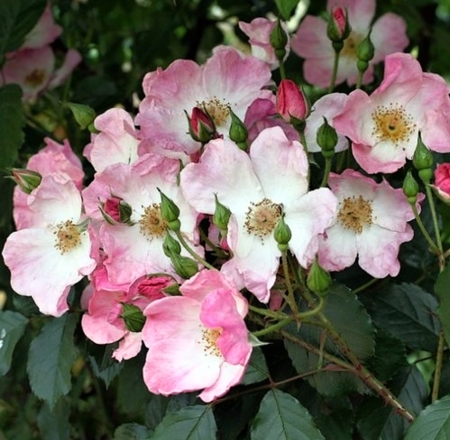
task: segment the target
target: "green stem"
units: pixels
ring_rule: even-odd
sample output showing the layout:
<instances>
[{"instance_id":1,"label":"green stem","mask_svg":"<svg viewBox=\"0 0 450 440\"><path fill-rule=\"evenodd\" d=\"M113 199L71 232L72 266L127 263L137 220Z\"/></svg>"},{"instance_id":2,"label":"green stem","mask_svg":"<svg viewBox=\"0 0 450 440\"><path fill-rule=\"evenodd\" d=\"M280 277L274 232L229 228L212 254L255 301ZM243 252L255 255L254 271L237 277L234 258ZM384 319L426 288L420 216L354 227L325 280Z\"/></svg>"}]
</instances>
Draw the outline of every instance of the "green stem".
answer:
<instances>
[{"instance_id":1,"label":"green stem","mask_svg":"<svg viewBox=\"0 0 450 440\"><path fill-rule=\"evenodd\" d=\"M270 326L261 330L253 332L252 333L253 336L258 337L266 335L274 332L279 330L285 326L293 322L294 318L293 317L289 317Z\"/></svg>"},{"instance_id":2,"label":"green stem","mask_svg":"<svg viewBox=\"0 0 450 440\"><path fill-rule=\"evenodd\" d=\"M361 88L363 76L365 72L358 70L358 74L356 86L356 89L360 89Z\"/></svg>"},{"instance_id":3,"label":"green stem","mask_svg":"<svg viewBox=\"0 0 450 440\"><path fill-rule=\"evenodd\" d=\"M443 253L444 253L441 239L440 232L436 210L436 207L434 201L432 190L429 184L425 184L425 187L430 208L433 222L433 225L435 232L437 246L439 250L440 261L441 261Z\"/></svg>"},{"instance_id":4,"label":"green stem","mask_svg":"<svg viewBox=\"0 0 450 440\"><path fill-rule=\"evenodd\" d=\"M288 263L287 257L287 253L288 252L284 251L281 256L283 271L286 287L288 291L288 295L287 300L291 309L296 316L298 313L298 309L295 298L294 292L290 278L289 266Z\"/></svg>"},{"instance_id":5,"label":"green stem","mask_svg":"<svg viewBox=\"0 0 450 440\"><path fill-rule=\"evenodd\" d=\"M363 291L372 285L376 283L380 279L374 278L373 279L355 289L352 290L352 293L356 294L355 295Z\"/></svg>"},{"instance_id":6,"label":"green stem","mask_svg":"<svg viewBox=\"0 0 450 440\"><path fill-rule=\"evenodd\" d=\"M206 233L200 228L199 227L200 235L201 239L214 251L219 258L224 258L228 257L228 254L210 240Z\"/></svg>"},{"instance_id":7,"label":"green stem","mask_svg":"<svg viewBox=\"0 0 450 440\"><path fill-rule=\"evenodd\" d=\"M432 239L425 227L418 212L417 208L415 203L412 203L411 205L417 224L419 227L424 237L430 246L433 252L438 253L439 253L439 250L437 246Z\"/></svg>"},{"instance_id":8,"label":"green stem","mask_svg":"<svg viewBox=\"0 0 450 440\"><path fill-rule=\"evenodd\" d=\"M327 185L329 175L331 170L332 162L332 158L326 157L325 160L325 168L323 178L320 187L326 187Z\"/></svg>"},{"instance_id":9,"label":"green stem","mask_svg":"<svg viewBox=\"0 0 450 440\"><path fill-rule=\"evenodd\" d=\"M191 248L184 238L179 230L177 231L173 231L176 235L178 239L181 244L194 259L205 267L212 270L216 270L216 268L210 264L201 257L193 250Z\"/></svg>"},{"instance_id":10,"label":"green stem","mask_svg":"<svg viewBox=\"0 0 450 440\"><path fill-rule=\"evenodd\" d=\"M332 75L330 85L328 91L328 93L332 93L334 89L337 76L338 68L339 65L340 51L335 50Z\"/></svg>"},{"instance_id":11,"label":"green stem","mask_svg":"<svg viewBox=\"0 0 450 440\"><path fill-rule=\"evenodd\" d=\"M279 60L279 66L280 78L282 79L286 79L286 73L284 65L284 61L283 60Z\"/></svg>"}]
</instances>

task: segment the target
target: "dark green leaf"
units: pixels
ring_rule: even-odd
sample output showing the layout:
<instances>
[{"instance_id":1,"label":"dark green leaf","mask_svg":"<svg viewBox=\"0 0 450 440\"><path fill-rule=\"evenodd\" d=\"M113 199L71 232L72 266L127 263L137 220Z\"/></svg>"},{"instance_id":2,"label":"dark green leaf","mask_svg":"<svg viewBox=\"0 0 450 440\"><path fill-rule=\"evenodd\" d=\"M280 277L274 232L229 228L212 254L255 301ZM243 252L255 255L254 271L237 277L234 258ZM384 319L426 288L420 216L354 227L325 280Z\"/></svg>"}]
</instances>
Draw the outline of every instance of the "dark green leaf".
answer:
<instances>
[{"instance_id":1,"label":"dark green leaf","mask_svg":"<svg viewBox=\"0 0 450 440\"><path fill-rule=\"evenodd\" d=\"M436 401L424 409L419 415L408 431L405 440L448 440L450 437L450 396L446 396L441 399Z\"/></svg>"},{"instance_id":2,"label":"dark green leaf","mask_svg":"<svg viewBox=\"0 0 450 440\"><path fill-rule=\"evenodd\" d=\"M109 344L105 346L97 347L93 356L89 356L89 360L91 363L94 374L98 377L102 379L108 388L111 382L115 379L122 369L124 364L116 361L112 356L113 352L117 348L117 344Z\"/></svg>"},{"instance_id":3,"label":"dark green leaf","mask_svg":"<svg viewBox=\"0 0 450 440\"><path fill-rule=\"evenodd\" d=\"M13 351L17 343L24 333L28 320L24 316L19 313L11 311L0 311L0 376L5 375L10 369Z\"/></svg>"},{"instance_id":4,"label":"dark green leaf","mask_svg":"<svg viewBox=\"0 0 450 440\"><path fill-rule=\"evenodd\" d=\"M134 423L128 423L120 426L115 430L113 440L145 440L151 433L149 429L145 426Z\"/></svg>"},{"instance_id":5,"label":"dark green leaf","mask_svg":"<svg viewBox=\"0 0 450 440\"><path fill-rule=\"evenodd\" d=\"M210 406L197 405L183 408L176 412L167 415L158 426L153 435L148 439L155 440L172 440L176 439L191 440L196 440L215 439L217 430L215 420Z\"/></svg>"},{"instance_id":6,"label":"dark green leaf","mask_svg":"<svg viewBox=\"0 0 450 440\"><path fill-rule=\"evenodd\" d=\"M437 280L435 284L435 293L437 294L439 301L438 313L440 320L444 333L447 344L448 346L450 343L450 297L449 293L450 279L450 265L447 265L444 270L438 276Z\"/></svg>"},{"instance_id":7,"label":"dark green leaf","mask_svg":"<svg viewBox=\"0 0 450 440\"><path fill-rule=\"evenodd\" d=\"M258 412L253 422L251 429L251 440L261 440L274 439L281 440L285 439L308 440L324 440L323 436L314 424L311 416L305 408L292 396L277 389L273 389L266 394L262 401Z\"/></svg>"},{"instance_id":8,"label":"dark green leaf","mask_svg":"<svg viewBox=\"0 0 450 440\"><path fill-rule=\"evenodd\" d=\"M268 369L266 361L263 352L260 347L254 347L252 353L251 357L241 384L246 385L255 383L260 382L268 378Z\"/></svg>"},{"instance_id":9,"label":"dark green leaf","mask_svg":"<svg viewBox=\"0 0 450 440\"><path fill-rule=\"evenodd\" d=\"M71 387L71 368L76 358L77 354L74 344L73 335L76 323L76 317L71 314L66 314L61 317L53 319L46 324L40 333L33 341L30 347L27 368L31 387L36 396L44 400L52 410L59 398L69 392Z\"/></svg>"},{"instance_id":10,"label":"dark green leaf","mask_svg":"<svg viewBox=\"0 0 450 440\"><path fill-rule=\"evenodd\" d=\"M432 352L436 350L440 327L439 322L435 316L437 311L437 301L435 297L413 284L402 283L401 285L389 284L384 289L372 293L368 295L361 295L360 299L365 305L371 314L372 318L378 327L382 328L401 340L404 344L412 348Z\"/></svg>"},{"instance_id":11,"label":"dark green leaf","mask_svg":"<svg viewBox=\"0 0 450 440\"><path fill-rule=\"evenodd\" d=\"M69 421L70 411L70 407L64 399L60 399L52 412L46 403L43 405L37 417L38 424L42 437L46 440L65 440L70 438L70 433L71 427Z\"/></svg>"},{"instance_id":12,"label":"dark green leaf","mask_svg":"<svg viewBox=\"0 0 450 440\"><path fill-rule=\"evenodd\" d=\"M358 429L363 440L377 440L381 439L392 440L403 440L406 430L409 428L410 424L390 406L380 399L376 398L365 402L361 409L361 416L358 423ZM428 395L428 390L421 374L416 367L407 367L399 372L388 385L389 389L394 393L398 400L413 416L419 413L423 408Z\"/></svg>"},{"instance_id":13,"label":"dark green leaf","mask_svg":"<svg viewBox=\"0 0 450 440\"><path fill-rule=\"evenodd\" d=\"M0 57L6 53L17 49L23 44L25 36L30 32L35 25L42 14L46 4L46 0L2 0L0 3Z\"/></svg>"},{"instance_id":14,"label":"dark green leaf","mask_svg":"<svg viewBox=\"0 0 450 440\"><path fill-rule=\"evenodd\" d=\"M296 6L298 4L299 0L275 0L278 9L281 15L284 20L288 20L290 17L292 12Z\"/></svg>"},{"instance_id":15,"label":"dark green leaf","mask_svg":"<svg viewBox=\"0 0 450 440\"><path fill-rule=\"evenodd\" d=\"M8 84L0 88L0 168L5 167L12 167L17 158L18 151L22 144L24 139L24 135L22 129L25 123L25 118L21 99L22 92L19 86L15 84Z\"/></svg>"}]
</instances>

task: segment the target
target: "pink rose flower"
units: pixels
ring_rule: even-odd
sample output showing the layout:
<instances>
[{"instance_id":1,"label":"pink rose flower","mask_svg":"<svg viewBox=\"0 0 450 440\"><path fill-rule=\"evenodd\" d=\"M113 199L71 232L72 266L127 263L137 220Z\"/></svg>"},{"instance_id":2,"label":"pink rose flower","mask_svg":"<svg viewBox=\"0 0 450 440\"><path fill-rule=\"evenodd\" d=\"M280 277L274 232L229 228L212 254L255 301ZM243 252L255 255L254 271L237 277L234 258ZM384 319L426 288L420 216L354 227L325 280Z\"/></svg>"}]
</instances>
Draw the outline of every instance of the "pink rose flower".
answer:
<instances>
[{"instance_id":1,"label":"pink rose flower","mask_svg":"<svg viewBox=\"0 0 450 440\"><path fill-rule=\"evenodd\" d=\"M419 62L408 54L399 53L386 56L384 78L380 85L370 96L362 90L356 90L350 93L340 114L334 117L333 124L337 131L351 139L354 157L363 169L369 173L393 173L406 163L406 159L411 159L417 146L419 130L426 146L431 150L439 152L450 152L450 135L448 86L443 78L435 74L423 73Z\"/></svg>"},{"instance_id":2,"label":"pink rose flower","mask_svg":"<svg viewBox=\"0 0 450 440\"><path fill-rule=\"evenodd\" d=\"M278 112L285 121L290 123L294 120L305 120L309 114L309 104L301 88L294 81L287 79L281 80L281 81L277 91L276 104Z\"/></svg>"},{"instance_id":3,"label":"pink rose flower","mask_svg":"<svg viewBox=\"0 0 450 440\"><path fill-rule=\"evenodd\" d=\"M385 180L379 184L355 171L347 169L340 175L331 173L328 181L329 185L339 202L338 211L334 222L325 232L320 241L318 263L325 269L331 271L339 271L352 265L358 256L358 265L369 274L377 278L383 278L389 275L394 277L399 273L400 267L398 256L400 244L411 240L413 236L413 229L407 222L414 219L414 214L402 190L392 188Z\"/></svg>"},{"instance_id":4,"label":"pink rose flower","mask_svg":"<svg viewBox=\"0 0 450 440\"><path fill-rule=\"evenodd\" d=\"M435 182L432 186L439 198L444 202L448 204L450 203L450 163L443 163L438 165L436 169L434 174Z\"/></svg>"},{"instance_id":5,"label":"pink rose flower","mask_svg":"<svg viewBox=\"0 0 450 440\"><path fill-rule=\"evenodd\" d=\"M344 47L340 53L339 64L336 81L337 85L347 80L348 85L355 85L358 75L356 49L359 44L368 34L372 28L371 39L375 49L374 58L370 61L369 66L363 77L363 84L370 83L373 79L373 68L375 64L381 61L389 54L402 51L409 43L406 33L406 24L403 18L393 13L387 13L381 16L372 24L376 7L376 0L328 0L327 10L332 11L336 8L347 8L348 18L352 31L344 43ZM327 36L327 22L320 17L307 15L303 20L291 41L292 50L298 55L304 59L304 78L311 84L324 88L330 85L335 53L331 41Z\"/></svg>"},{"instance_id":6,"label":"pink rose flower","mask_svg":"<svg viewBox=\"0 0 450 440\"><path fill-rule=\"evenodd\" d=\"M253 347L248 341L248 332L244 320L248 307L247 302L233 284L217 271L203 270L182 285L180 289L182 296L167 297L153 302L145 309L146 321L142 330L143 342L149 348L143 372L146 385L151 393L167 395L175 394L203 389L199 396L204 402L210 402L223 395L233 386L241 381Z\"/></svg>"}]
</instances>

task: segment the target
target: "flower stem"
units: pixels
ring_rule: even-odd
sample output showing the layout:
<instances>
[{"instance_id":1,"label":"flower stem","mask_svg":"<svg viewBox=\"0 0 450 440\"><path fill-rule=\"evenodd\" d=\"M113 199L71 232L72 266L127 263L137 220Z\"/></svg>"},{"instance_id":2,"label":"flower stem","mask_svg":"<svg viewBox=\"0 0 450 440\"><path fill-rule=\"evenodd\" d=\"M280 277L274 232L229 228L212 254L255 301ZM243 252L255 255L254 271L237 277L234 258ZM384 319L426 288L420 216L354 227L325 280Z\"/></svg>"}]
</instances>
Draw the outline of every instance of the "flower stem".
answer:
<instances>
[{"instance_id":1,"label":"flower stem","mask_svg":"<svg viewBox=\"0 0 450 440\"><path fill-rule=\"evenodd\" d=\"M284 65L284 61L282 60L279 61L279 66L280 78L282 79L286 79L286 74Z\"/></svg>"},{"instance_id":2,"label":"flower stem","mask_svg":"<svg viewBox=\"0 0 450 440\"><path fill-rule=\"evenodd\" d=\"M281 255L283 271L284 274L286 287L288 291L288 295L287 299L288 303L291 308L292 312L296 315L298 314L298 309L295 298L294 292L291 281L290 277L289 268L287 257L287 253L285 250Z\"/></svg>"},{"instance_id":3,"label":"flower stem","mask_svg":"<svg viewBox=\"0 0 450 440\"><path fill-rule=\"evenodd\" d=\"M433 194L430 185L426 183L425 187L430 208L435 232L437 247L439 251L439 257L440 267L442 271L445 264L445 261L443 261L443 255L444 253L443 248L438 222L435 203L434 202Z\"/></svg>"},{"instance_id":4,"label":"flower stem","mask_svg":"<svg viewBox=\"0 0 450 440\"><path fill-rule=\"evenodd\" d=\"M337 76L338 68L339 65L340 51L335 50L334 58L332 75L330 85L328 91L328 93L332 93L334 89Z\"/></svg>"},{"instance_id":5,"label":"flower stem","mask_svg":"<svg viewBox=\"0 0 450 440\"><path fill-rule=\"evenodd\" d=\"M431 398L432 402L436 401L439 396L439 392L441 376L443 364L443 354L445 347L445 339L443 331L441 329L439 336L438 344L438 348L436 356L435 367L433 382L433 386Z\"/></svg>"},{"instance_id":6,"label":"flower stem","mask_svg":"<svg viewBox=\"0 0 450 440\"><path fill-rule=\"evenodd\" d=\"M327 157L326 159L325 157L325 168L323 178L320 187L326 187L328 182L328 178L331 170L332 162L332 158Z\"/></svg>"},{"instance_id":7,"label":"flower stem","mask_svg":"<svg viewBox=\"0 0 450 440\"><path fill-rule=\"evenodd\" d=\"M411 205L417 224L419 227L424 237L430 246L433 251L433 252L438 253L439 251L438 247L436 245L426 229L419 214L416 206L414 202Z\"/></svg>"},{"instance_id":8,"label":"flower stem","mask_svg":"<svg viewBox=\"0 0 450 440\"><path fill-rule=\"evenodd\" d=\"M364 72L360 70L358 70L358 74L356 86L356 89L360 89L361 87L363 76Z\"/></svg>"},{"instance_id":9,"label":"flower stem","mask_svg":"<svg viewBox=\"0 0 450 440\"><path fill-rule=\"evenodd\" d=\"M180 231L173 231L176 235L181 244L194 259L205 267L212 270L216 270L216 268L210 264L196 253L189 245L182 235Z\"/></svg>"}]
</instances>

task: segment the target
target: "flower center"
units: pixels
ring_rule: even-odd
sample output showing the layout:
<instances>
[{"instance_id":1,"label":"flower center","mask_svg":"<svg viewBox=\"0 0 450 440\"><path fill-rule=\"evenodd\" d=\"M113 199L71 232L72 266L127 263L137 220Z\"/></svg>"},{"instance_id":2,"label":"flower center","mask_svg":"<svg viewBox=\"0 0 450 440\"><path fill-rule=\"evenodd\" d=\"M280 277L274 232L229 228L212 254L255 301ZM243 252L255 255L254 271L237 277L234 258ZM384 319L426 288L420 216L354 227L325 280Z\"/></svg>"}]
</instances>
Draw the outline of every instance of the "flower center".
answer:
<instances>
[{"instance_id":1,"label":"flower center","mask_svg":"<svg viewBox=\"0 0 450 440\"><path fill-rule=\"evenodd\" d=\"M351 32L348 38L344 41L344 45L341 51L341 56L351 58L356 60L357 58L357 48L363 39L363 36L360 35L353 32Z\"/></svg>"},{"instance_id":2,"label":"flower center","mask_svg":"<svg viewBox=\"0 0 450 440\"><path fill-rule=\"evenodd\" d=\"M277 223L281 217L282 211L281 206L272 202L270 199L265 198L258 203L251 203L246 214L245 226L249 234L255 235L262 239L269 234L272 233Z\"/></svg>"},{"instance_id":3,"label":"flower center","mask_svg":"<svg viewBox=\"0 0 450 440\"><path fill-rule=\"evenodd\" d=\"M362 232L365 226L372 224L372 211L373 213L371 202L365 199L361 196L357 197L354 196L350 197L346 197L340 204L341 207L337 216L338 220L345 229L349 229L358 234Z\"/></svg>"},{"instance_id":4,"label":"flower center","mask_svg":"<svg viewBox=\"0 0 450 440\"><path fill-rule=\"evenodd\" d=\"M161 218L160 204L154 203L145 208L140 220L139 219L140 230L141 234L145 237L150 241L155 237L163 237L167 229L167 223Z\"/></svg>"},{"instance_id":5,"label":"flower center","mask_svg":"<svg viewBox=\"0 0 450 440\"><path fill-rule=\"evenodd\" d=\"M229 115L229 104L223 102L218 98L214 96L213 98L207 101L197 102L197 105L201 108L205 109L213 121L217 128L225 125L228 119Z\"/></svg>"},{"instance_id":6,"label":"flower center","mask_svg":"<svg viewBox=\"0 0 450 440\"><path fill-rule=\"evenodd\" d=\"M204 347L203 349L205 354L220 357L222 357L222 354L216 343L217 340L222 332L221 328L214 329L204 328L202 330L202 343Z\"/></svg>"},{"instance_id":7,"label":"flower center","mask_svg":"<svg viewBox=\"0 0 450 440\"><path fill-rule=\"evenodd\" d=\"M42 84L44 81L46 74L44 70L36 69L26 76L25 81L26 84L32 87L36 87Z\"/></svg>"},{"instance_id":8,"label":"flower center","mask_svg":"<svg viewBox=\"0 0 450 440\"><path fill-rule=\"evenodd\" d=\"M52 232L55 234L56 241L55 248L59 250L62 255L67 253L79 246L81 243L81 234L78 228L71 220L67 220L56 225L56 230Z\"/></svg>"},{"instance_id":9,"label":"flower center","mask_svg":"<svg viewBox=\"0 0 450 440\"><path fill-rule=\"evenodd\" d=\"M372 132L372 135L379 139L378 141L392 141L396 146L400 143L408 142L416 127L412 117L406 112L403 106L390 104L389 106L379 106L372 112L372 116L375 126Z\"/></svg>"}]
</instances>

